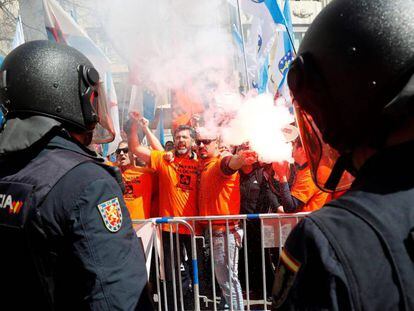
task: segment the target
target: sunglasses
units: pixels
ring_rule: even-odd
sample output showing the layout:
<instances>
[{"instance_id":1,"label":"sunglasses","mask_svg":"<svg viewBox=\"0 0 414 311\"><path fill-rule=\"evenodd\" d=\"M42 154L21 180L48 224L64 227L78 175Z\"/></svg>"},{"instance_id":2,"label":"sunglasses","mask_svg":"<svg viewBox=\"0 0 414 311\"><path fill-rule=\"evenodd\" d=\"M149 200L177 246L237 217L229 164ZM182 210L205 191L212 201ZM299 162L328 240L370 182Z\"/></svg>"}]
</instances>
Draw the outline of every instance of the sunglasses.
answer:
<instances>
[{"instance_id":1,"label":"sunglasses","mask_svg":"<svg viewBox=\"0 0 414 311\"><path fill-rule=\"evenodd\" d=\"M207 139L203 139L205 140L196 140L195 142L197 146L200 146L202 142L203 145L208 145L214 141L216 140Z\"/></svg>"},{"instance_id":2,"label":"sunglasses","mask_svg":"<svg viewBox=\"0 0 414 311\"><path fill-rule=\"evenodd\" d=\"M116 154L121 154L122 151L124 154L125 154L129 152L129 148L127 147L125 148L121 148L116 150Z\"/></svg>"}]
</instances>

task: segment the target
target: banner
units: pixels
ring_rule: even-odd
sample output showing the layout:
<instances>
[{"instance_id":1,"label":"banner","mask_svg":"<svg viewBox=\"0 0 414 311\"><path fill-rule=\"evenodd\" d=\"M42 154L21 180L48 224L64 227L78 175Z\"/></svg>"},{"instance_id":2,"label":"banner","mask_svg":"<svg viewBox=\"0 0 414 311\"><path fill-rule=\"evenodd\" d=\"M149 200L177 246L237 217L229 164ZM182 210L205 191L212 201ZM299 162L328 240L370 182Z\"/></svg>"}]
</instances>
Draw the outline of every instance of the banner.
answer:
<instances>
[{"instance_id":1,"label":"banner","mask_svg":"<svg viewBox=\"0 0 414 311\"><path fill-rule=\"evenodd\" d=\"M147 223L136 224L132 224L137 236L141 241L146 261L147 277L149 280L151 265L152 252L154 245L154 236L156 233L156 228L152 222L145 222ZM156 246L158 250L158 254L160 254L160 250L161 246L157 238L157 244Z\"/></svg>"}]
</instances>

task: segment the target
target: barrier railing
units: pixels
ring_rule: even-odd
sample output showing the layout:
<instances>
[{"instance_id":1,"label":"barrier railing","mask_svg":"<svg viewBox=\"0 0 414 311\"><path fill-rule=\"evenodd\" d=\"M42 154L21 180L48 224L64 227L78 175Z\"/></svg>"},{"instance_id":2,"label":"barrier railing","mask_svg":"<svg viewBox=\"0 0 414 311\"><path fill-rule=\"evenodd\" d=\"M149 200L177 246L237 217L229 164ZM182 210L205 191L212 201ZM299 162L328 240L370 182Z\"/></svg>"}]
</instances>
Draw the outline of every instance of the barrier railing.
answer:
<instances>
[{"instance_id":1,"label":"barrier railing","mask_svg":"<svg viewBox=\"0 0 414 311\"><path fill-rule=\"evenodd\" d=\"M192 279L194 299L194 310L200 310L200 299L203 299L205 303L212 302L212 309L216 311L218 299L215 285L216 279L215 270L216 270L213 238L217 231L218 221L220 227L225 229L221 234L225 233L225 255L227 262L229 292L230 296L226 300L230 310L237 310L234 305L237 297L233 297L234 277L238 278L237 273L237 266L235 269L236 273L231 269L232 264L231 260L230 237L237 230L242 230L243 237L242 241L245 277L245 289L246 295L244 304L247 311L251 308L249 270L249 256L248 231L247 224L253 220L260 225L260 247L262 282L262 301L265 311L268 305L267 300L268 289L266 282L266 265L265 256L266 249L283 247L285 240L290 232L300 219L304 218L309 213L298 213L294 214L259 214L216 216L203 217L199 216L191 217L157 218L146 220L133 220L133 224L152 222L154 231L160 231L167 224L169 228L169 252L171 267L165 267L163 258L168 254L163 254L163 245L159 248L154 246L158 305L158 310L168 310L168 304L176 310L184 310L184 299L183 290L180 267L183 259L180 255L180 234L177 234L179 226L184 226L189 230L191 238ZM199 279L205 279L203 275L199 278L198 271L199 262L197 258L197 247L196 238L202 238L205 247L205 237L196 236L195 228L203 227L208 239L211 275L212 297L200 296L199 287ZM173 306L167 299L167 289L165 277L165 269L171 269L172 278ZM160 239L158 234L153 234L153 245L157 246ZM163 273L163 293L161 293L160 279ZM238 250L233 250L233 254L237 257ZM178 291L175 283L178 277ZM176 247L176 259L173 253ZM173 241L175 236L175 246Z\"/></svg>"}]
</instances>

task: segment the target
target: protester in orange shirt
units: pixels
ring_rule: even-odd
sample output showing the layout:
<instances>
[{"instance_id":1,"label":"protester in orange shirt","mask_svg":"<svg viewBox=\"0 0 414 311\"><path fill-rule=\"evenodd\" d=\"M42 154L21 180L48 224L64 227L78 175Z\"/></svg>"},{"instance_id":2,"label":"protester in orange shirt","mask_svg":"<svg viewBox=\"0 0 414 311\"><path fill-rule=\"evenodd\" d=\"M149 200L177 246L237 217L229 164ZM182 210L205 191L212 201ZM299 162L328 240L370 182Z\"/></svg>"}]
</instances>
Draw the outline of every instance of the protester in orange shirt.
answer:
<instances>
[{"instance_id":1,"label":"protester in orange shirt","mask_svg":"<svg viewBox=\"0 0 414 311\"><path fill-rule=\"evenodd\" d=\"M242 151L238 154L224 157L220 157L218 138L209 136L204 129L200 128L198 132L196 142L200 165L200 173L198 189L199 193L198 199L200 216L223 215L237 215L240 211L240 199L239 176L238 169L245 165L251 164L257 160L256 154L251 151ZM243 232L238 226L237 222L232 222L230 226L230 233L227 242L226 235L226 226L221 222L215 221L213 225L213 243L215 270L216 278L220 286L223 297L228 305L232 304L234 310L244 310L242 293L240 283L238 277L238 259L239 249L242 245L242 240ZM230 252L227 253L226 243ZM229 274L230 275L231 287L229 281Z\"/></svg>"},{"instance_id":2,"label":"protester in orange shirt","mask_svg":"<svg viewBox=\"0 0 414 311\"><path fill-rule=\"evenodd\" d=\"M272 167L275 173L273 178L278 182L280 189L280 195L282 207L278 211L291 213L298 212L311 212L321 208L331 197L330 194L319 189L313 181L305 152L298 138L293 143L293 150L292 152L296 167L296 175L291 188L290 188L288 183L289 169L289 165L287 162L279 163L278 162L272 163Z\"/></svg>"},{"instance_id":3,"label":"protester in orange shirt","mask_svg":"<svg viewBox=\"0 0 414 311\"><path fill-rule=\"evenodd\" d=\"M174 133L174 154L175 156L171 162L164 159L166 152L162 151L152 150L139 144L137 133L138 125L140 125L151 145L158 140L148 127L143 118L137 115L132 115L135 120L131 125L128 135L129 144L131 151L149 165L158 174L159 190L159 214L163 217L172 217L197 216L198 212L196 203L197 195L197 174L198 166L196 158L191 149L194 139L194 130L188 126L178 126ZM192 298L191 287L192 264L191 263L191 241L190 232L184 226L180 226L178 231L180 244L181 260L185 270L182 277L184 296L188 296ZM170 249L170 242L169 225L164 225L162 234L164 251L164 261L166 269L168 304L169 308L174 309L173 299L172 276ZM175 266L176 276L180 271L180 264L175 259ZM185 305L185 308L193 308L193 305ZM194 300L189 298L183 300L192 302ZM189 260L184 260L186 253ZM173 231L175 231L175 226L172 227Z\"/></svg>"},{"instance_id":4,"label":"protester in orange shirt","mask_svg":"<svg viewBox=\"0 0 414 311\"><path fill-rule=\"evenodd\" d=\"M127 141L121 141L116 151L117 163L121 171L124 184L125 185L124 198L131 217L131 219L146 219L150 217L151 211L151 201L153 188L154 170L144 167L136 167L134 164L134 160L133 156L129 151Z\"/></svg>"}]
</instances>

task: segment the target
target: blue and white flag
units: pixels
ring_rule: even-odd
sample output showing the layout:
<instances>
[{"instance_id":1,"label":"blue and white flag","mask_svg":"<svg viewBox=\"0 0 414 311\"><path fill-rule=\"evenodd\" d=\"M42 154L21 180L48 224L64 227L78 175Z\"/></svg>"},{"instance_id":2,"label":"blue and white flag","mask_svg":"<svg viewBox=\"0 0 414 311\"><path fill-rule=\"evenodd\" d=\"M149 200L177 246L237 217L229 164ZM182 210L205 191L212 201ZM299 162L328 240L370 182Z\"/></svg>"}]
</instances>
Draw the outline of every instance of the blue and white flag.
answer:
<instances>
[{"instance_id":1,"label":"blue and white flag","mask_svg":"<svg viewBox=\"0 0 414 311\"><path fill-rule=\"evenodd\" d=\"M283 28L278 30L277 37L272 51L268 85L269 91L275 95L275 97L283 96L287 102L290 102L290 96L287 87L286 80L288 69L295 56L292 42L293 38L293 29L291 20L289 0L284 0L283 19L279 22L283 22Z\"/></svg>"},{"instance_id":2,"label":"blue and white flag","mask_svg":"<svg viewBox=\"0 0 414 311\"><path fill-rule=\"evenodd\" d=\"M279 8L275 0L229 0L230 3L236 7L240 4L240 10L251 17L251 26L246 41L245 48L246 62L249 79L251 85L249 86L256 88L261 93L267 91L267 75L269 59L269 54L274 43L276 35L276 30L282 26L275 22L276 19L282 23L283 21L283 15Z\"/></svg>"}]
</instances>

